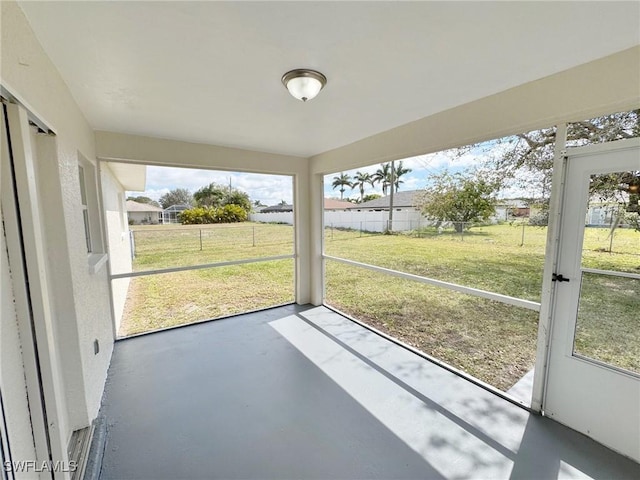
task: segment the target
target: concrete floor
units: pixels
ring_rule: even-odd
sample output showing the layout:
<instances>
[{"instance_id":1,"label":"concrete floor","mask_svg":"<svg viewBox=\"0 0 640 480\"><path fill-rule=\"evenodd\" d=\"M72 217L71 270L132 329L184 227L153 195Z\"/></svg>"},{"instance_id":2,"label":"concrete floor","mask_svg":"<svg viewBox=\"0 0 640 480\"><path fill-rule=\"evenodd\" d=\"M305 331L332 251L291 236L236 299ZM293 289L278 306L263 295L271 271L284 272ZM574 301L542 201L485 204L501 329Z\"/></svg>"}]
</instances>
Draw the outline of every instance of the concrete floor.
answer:
<instances>
[{"instance_id":1,"label":"concrete floor","mask_svg":"<svg viewBox=\"0 0 640 480\"><path fill-rule=\"evenodd\" d=\"M323 307L289 306L120 341L115 346L100 414L106 429L104 444L101 467L97 470L99 479L372 479L383 478L442 479L446 478L513 479L591 478L610 479L640 478L639 465L550 420L536 416L448 372Z\"/></svg>"}]
</instances>

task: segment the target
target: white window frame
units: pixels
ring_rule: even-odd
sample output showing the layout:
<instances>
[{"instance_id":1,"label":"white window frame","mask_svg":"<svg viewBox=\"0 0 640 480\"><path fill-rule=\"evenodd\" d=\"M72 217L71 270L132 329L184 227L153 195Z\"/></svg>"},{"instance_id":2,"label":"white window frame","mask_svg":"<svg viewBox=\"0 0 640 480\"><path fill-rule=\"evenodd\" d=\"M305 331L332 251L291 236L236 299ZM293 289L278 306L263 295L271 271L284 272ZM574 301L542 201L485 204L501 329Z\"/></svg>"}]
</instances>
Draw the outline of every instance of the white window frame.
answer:
<instances>
[{"instance_id":1,"label":"white window frame","mask_svg":"<svg viewBox=\"0 0 640 480\"><path fill-rule=\"evenodd\" d=\"M90 273L95 274L105 265L108 257L105 250L105 245L99 199L97 167L78 152L78 176L80 203L80 207L83 220L83 227L87 252L89 268Z\"/></svg>"},{"instance_id":2,"label":"white window frame","mask_svg":"<svg viewBox=\"0 0 640 480\"><path fill-rule=\"evenodd\" d=\"M79 163L78 167L79 175L79 180L81 203L81 210L82 210L86 244L87 248L87 253L90 254L93 252L93 246L91 236L91 230L89 212L86 189L86 182L85 175L84 166Z\"/></svg>"}]
</instances>

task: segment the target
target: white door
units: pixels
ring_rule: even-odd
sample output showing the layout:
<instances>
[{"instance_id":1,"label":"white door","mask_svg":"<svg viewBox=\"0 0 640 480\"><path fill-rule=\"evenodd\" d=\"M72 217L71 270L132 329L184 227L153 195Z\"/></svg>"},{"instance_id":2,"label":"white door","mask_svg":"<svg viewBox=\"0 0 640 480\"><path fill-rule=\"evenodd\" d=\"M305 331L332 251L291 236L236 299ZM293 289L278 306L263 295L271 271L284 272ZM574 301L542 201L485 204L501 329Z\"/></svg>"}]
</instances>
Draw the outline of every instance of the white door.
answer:
<instances>
[{"instance_id":1,"label":"white door","mask_svg":"<svg viewBox=\"0 0 640 480\"><path fill-rule=\"evenodd\" d=\"M16 470L5 462L35 461L39 464L51 459L49 428L45 408L41 365L33 335L33 303L28 276L21 216L26 211L20 209L16 189L16 159L20 153L21 132L14 134L17 130L15 120L19 120L23 127L22 132L30 132L27 118L18 106L0 103L0 219L2 224L0 230L0 423L0 454L3 458L1 479L35 478L32 471ZM56 417L49 413L50 424L58 423Z\"/></svg>"},{"instance_id":2,"label":"white door","mask_svg":"<svg viewBox=\"0 0 640 480\"><path fill-rule=\"evenodd\" d=\"M635 139L569 150L562 207L559 254L555 285L555 293L545 401L543 406L545 414L570 427L627 456L640 462L640 233L631 226L637 217L638 197L636 188L640 188L640 142ZM613 187L614 199L593 192L594 187L606 182Z\"/></svg>"}]
</instances>

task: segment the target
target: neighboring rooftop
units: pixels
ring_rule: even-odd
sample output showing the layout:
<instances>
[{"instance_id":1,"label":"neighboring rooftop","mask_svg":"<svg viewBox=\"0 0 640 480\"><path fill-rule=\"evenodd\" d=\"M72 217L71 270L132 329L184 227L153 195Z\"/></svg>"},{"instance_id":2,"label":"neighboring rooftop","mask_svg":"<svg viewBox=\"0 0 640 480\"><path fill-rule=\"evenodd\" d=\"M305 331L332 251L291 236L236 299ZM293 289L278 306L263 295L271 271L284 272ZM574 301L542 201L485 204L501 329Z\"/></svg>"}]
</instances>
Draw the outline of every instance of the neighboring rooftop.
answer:
<instances>
[{"instance_id":1,"label":"neighboring rooftop","mask_svg":"<svg viewBox=\"0 0 640 480\"><path fill-rule=\"evenodd\" d=\"M162 208L151 204L137 202L132 200L126 200L126 208L127 212L162 212L163 210Z\"/></svg>"},{"instance_id":2,"label":"neighboring rooftop","mask_svg":"<svg viewBox=\"0 0 640 480\"><path fill-rule=\"evenodd\" d=\"M338 200L337 199L325 198L324 201L324 208L328 210L345 210L353 207L354 204L350 202ZM260 209L258 213L292 212L293 210L293 205L288 204L282 205L279 204Z\"/></svg>"},{"instance_id":3,"label":"neighboring rooftop","mask_svg":"<svg viewBox=\"0 0 640 480\"><path fill-rule=\"evenodd\" d=\"M420 192L420 190L412 190L406 191L394 192L394 200L393 202L394 208L404 208L415 207L414 198L416 194ZM358 210L389 209L390 198L387 194L387 196L368 201L360 204L353 204L347 208Z\"/></svg>"},{"instance_id":4,"label":"neighboring rooftop","mask_svg":"<svg viewBox=\"0 0 640 480\"><path fill-rule=\"evenodd\" d=\"M293 210L293 205L286 204L284 205L278 204L280 205L275 205L267 207L262 209L260 213L265 213L286 212L292 212Z\"/></svg>"},{"instance_id":5,"label":"neighboring rooftop","mask_svg":"<svg viewBox=\"0 0 640 480\"><path fill-rule=\"evenodd\" d=\"M329 198L324 198L324 210L345 210L353 207L353 203L346 201Z\"/></svg>"}]
</instances>

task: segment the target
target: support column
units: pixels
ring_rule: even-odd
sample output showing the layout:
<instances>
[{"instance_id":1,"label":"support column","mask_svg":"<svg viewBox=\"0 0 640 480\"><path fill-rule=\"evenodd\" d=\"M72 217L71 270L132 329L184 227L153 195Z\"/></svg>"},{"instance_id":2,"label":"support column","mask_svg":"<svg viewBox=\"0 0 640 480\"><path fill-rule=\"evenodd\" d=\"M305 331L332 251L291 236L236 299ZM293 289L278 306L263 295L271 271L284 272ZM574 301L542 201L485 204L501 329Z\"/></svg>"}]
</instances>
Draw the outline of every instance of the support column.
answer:
<instances>
[{"instance_id":1,"label":"support column","mask_svg":"<svg viewBox=\"0 0 640 480\"><path fill-rule=\"evenodd\" d=\"M310 187L309 182L309 171L307 162L298 172L293 178L293 195L295 235L295 300L297 304L306 304L310 302L310 286L311 282L310 273L310 223L310 206L311 200L309 194Z\"/></svg>"},{"instance_id":2,"label":"support column","mask_svg":"<svg viewBox=\"0 0 640 480\"><path fill-rule=\"evenodd\" d=\"M307 162L294 177L294 212L296 228L296 304L306 304L321 305L324 297L324 273L322 257L323 227L324 200L323 189L323 175L310 173L310 166Z\"/></svg>"},{"instance_id":3,"label":"support column","mask_svg":"<svg viewBox=\"0 0 640 480\"><path fill-rule=\"evenodd\" d=\"M322 258L323 251L324 231L324 204L323 175L319 174L310 174L310 186L309 195L311 203L310 216L310 295L311 293L310 303L317 305L322 305L324 298L324 262Z\"/></svg>"}]
</instances>

